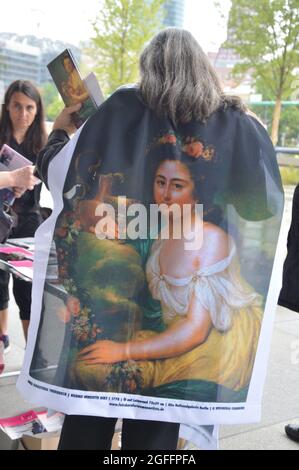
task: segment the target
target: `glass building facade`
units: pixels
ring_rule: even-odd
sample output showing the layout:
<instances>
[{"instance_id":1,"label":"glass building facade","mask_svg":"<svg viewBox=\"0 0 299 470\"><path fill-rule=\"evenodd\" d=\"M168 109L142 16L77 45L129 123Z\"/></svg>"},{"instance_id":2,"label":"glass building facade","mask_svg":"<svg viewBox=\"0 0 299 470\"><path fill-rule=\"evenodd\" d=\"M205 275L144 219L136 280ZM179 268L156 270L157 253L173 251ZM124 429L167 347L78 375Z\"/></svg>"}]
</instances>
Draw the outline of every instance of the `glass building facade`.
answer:
<instances>
[{"instance_id":1,"label":"glass building facade","mask_svg":"<svg viewBox=\"0 0 299 470\"><path fill-rule=\"evenodd\" d=\"M20 79L24 80L25 79L33 81L35 83L39 83L39 73L40 71L39 66L40 52L38 48L32 47L27 45L19 44L15 42L2 40L0 38L0 79L6 89L9 84L15 80Z\"/></svg>"},{"instance_id":2,"label":"glass building facade","mask_svg":"<svg viewBox=\"0 0 299 470\"><path fill-rule=\"evenodd\" d=\"M81 52L77 47L67 44L61 41L55 41L46 38L40 39L32 35L20 36L14 33L0 33L0 99L3 95L3 90L7 89L10 83L18 79L25 80L29 80L39 86L46 82L51 82L52 80L47 68L47 64L52 60L66 48L71 48L74 55L78 62L80 62Z\"/></svg>"},{"instance_id":3,"label":"glass building facade","mask_svg":"<svg viewBox=\"0 0 299 470\"><path fill-rule=\"evenodd\" d=\"M165 3L165 7L166 15L163 23L166 26L183 27L184 19L184 0L166 0Z\"/></svg>"}]
</instances>

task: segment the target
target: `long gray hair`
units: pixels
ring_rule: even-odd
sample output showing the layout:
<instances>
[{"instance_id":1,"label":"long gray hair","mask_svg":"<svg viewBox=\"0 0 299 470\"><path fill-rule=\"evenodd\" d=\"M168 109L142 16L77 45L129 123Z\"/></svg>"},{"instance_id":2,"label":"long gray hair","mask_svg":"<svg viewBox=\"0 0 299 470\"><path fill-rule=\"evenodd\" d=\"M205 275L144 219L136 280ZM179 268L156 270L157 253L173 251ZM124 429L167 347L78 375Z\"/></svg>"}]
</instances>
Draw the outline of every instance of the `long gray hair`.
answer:
<instances>
[{"instance_id":1,"label":"long gray hair","mask_svg":"<svg viewBox=\"0 0 299 470\"><path fill-rule=\"evenodd\" d=\"M140 57L140 89L142 97L146 104L159 115L168 115L174 124L187 122L193 119L205 121L217 109L222 105L228 105L235 106L242 110L246 109L239 97L224 95L217 75L208 58L192 35L186 30L175 28L167 28L156 35L142 53Z\"/></svg>"}]
</instances>

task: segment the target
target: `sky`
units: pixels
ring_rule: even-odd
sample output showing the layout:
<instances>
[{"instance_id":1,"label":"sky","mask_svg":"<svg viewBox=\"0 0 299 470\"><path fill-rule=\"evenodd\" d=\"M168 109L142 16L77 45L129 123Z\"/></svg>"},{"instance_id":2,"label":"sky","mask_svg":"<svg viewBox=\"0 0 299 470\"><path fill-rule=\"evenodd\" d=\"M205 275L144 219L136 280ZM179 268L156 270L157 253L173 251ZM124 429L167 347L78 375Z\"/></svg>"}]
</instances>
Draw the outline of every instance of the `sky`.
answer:
<instances>
[{"instance_id":1,"label":"sky","mask_svg":"<svg viewBox=\"0 0 299 470\"><path fill-rule=\"evenodd\" d=\"M47 37L78 45L79 41L83 41L90 38L93 34L91 22L99 11L100 0L84 0L79 2L72 0L9 0L4 2L1 8L0 27L0 32L16 32L20 34L32 34L42 37ZM185 0L185 22L184 27L194 35L205 51L216 51L226 37L226 23L214 4L214 0ZM230 5L230 0L219 0L223 12L226 18Z\"/></svg>"}]
</instances>

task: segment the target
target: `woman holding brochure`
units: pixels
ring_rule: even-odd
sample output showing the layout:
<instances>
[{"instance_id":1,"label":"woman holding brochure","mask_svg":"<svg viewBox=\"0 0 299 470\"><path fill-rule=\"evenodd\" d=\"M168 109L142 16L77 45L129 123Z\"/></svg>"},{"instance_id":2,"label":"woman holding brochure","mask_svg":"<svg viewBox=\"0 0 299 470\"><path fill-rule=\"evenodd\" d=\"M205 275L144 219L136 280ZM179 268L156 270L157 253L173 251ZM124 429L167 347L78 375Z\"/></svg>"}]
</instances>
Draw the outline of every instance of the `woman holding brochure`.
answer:
<instances>
[{"instance_id":1,"label":"woman holding brochure","mask_svg":"<svg viewBox=\"0 0 299 470\"><path fill-rule=\"evenodd\" d=\"M247 422L260 406L248 391L252 387L257 397L263 382L256 384L260 355L256 354L262 323L269 317L264 312L282 212L282 196L281 183L274 150L266 131L247 111L239 98L224 95L215 72L201 48L189 32L171 27L156 35L140 56L140 84L121 88L111 95L70 141L68 135L75 131L70 115L78 108L66 108L57 119L47 145L39 155L37 164L40 175L64 206L51 221L58 262L59 281L63 284L68 295L65 305L58 304L56 314L66 309L64 335L51 334L45 320L53 317L53 308L43 295L44 304L41 310L38 296L43 294L37 282L34 286L37 299L34 315L36 343L27 348L24 369L17 386L27 398L66 414L58 449L110 450L117 417L123 419L122 450L174 450L185 423L195 429L198 425ZM199 253L187 252L181 239L155 240L155 233L160 233L159 218L151 224L148 208L163 202L167 209L175 200L194 209L196 204L202 205L203 215L210 224L205 226L203 246ZM133 223L144 235L108 236L103 238L90 229L105 217L99 210L93 212L95 224L87 225L88 207L109 206L112 215L120 200L129 204L127 213L118 212L115 224L121 234L121 226ZM59 364L56 372L41 371L36 365L41 347L45 353L49 339L57 354L52 364ZM242 362L233 345L240 342L245 354ZM227 379L228 366L234 368L234 383ZM211 343L214 337L220 354L212 355ZM142 216L136 223L134 218L137 205ZM245 388L243 395L236 399L235 393ZM191 220L198 220L193 210ZM146 333L142 339L137 332ZM162 149L163 161L158 158Z\"/></svg>"},{"instance_id":2,"label":"woman holding brochure","mask_svg":"<svg viewBox=\"0 0 299 470\"><path fill-rule=\"evenodd\" d=\"M4 171L0 172L0 189L3 189L9 187L13 188L15 198L21 197L27 189L29 190L33 190L36 179L34 175L34 166L32 165L12 171ZM0 375L4 369L4 360L3 356L4 350L4 343L3 339L0 339Z\"/></svg>"},{"instance_id":3,"label":"woman holding brochure","mask_svg":"<svg viewBox=\"0 0 299 470\"><path fill-rule=\"evenodd\" d=\"M0 119L0 148L6 144L35 164L37 154L45 144L47 136L46 132L43 106L40 94L36 87L29 81L17 80L10 85L6 91ZM42 221L39 208L39 202L41 186L28 184L28 188L21 197L14 202L13 209L18 217L17 226L13 229L12 236L16 238L33 237L36 230ZM20 312L25 339L26 339L30 316L31 298L31 284L14 277L13 290L14 296ZM8 324L8 308L9 294L8 290L9 274L0 270L0 340L4 342L5 352L9 351ZM33 170L24 170L28 172Z\"/></svg>"}]
</instances>

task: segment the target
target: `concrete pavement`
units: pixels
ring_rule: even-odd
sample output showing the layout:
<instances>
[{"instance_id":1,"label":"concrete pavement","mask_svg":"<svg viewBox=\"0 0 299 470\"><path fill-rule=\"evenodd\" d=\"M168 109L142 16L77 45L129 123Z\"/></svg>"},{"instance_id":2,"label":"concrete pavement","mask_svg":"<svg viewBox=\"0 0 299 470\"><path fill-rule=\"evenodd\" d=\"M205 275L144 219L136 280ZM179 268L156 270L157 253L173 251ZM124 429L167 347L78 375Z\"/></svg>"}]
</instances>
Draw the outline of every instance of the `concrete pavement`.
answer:
<instances>
[{"instance_id":1,"label":"concrete pavement","mask_svg":"<svg viewBox=\"0 0 299 470\"><path fill-rule=\"evenodd\" d=\"M221 430L221 449L280 450L299 450L299 443L293 442L285 436L284 429L285 424L292 423L299 423L299 314L278 306L277 308L266 381L264 390L261 422L257 424L229 426L223 426ZM278 254L281 266L285 258L287 235L291 220L292 198L295 187L285 187L285 207L278 249ZM281 270L277 274L281 279Z\"/></svg>"}]
</instances>

